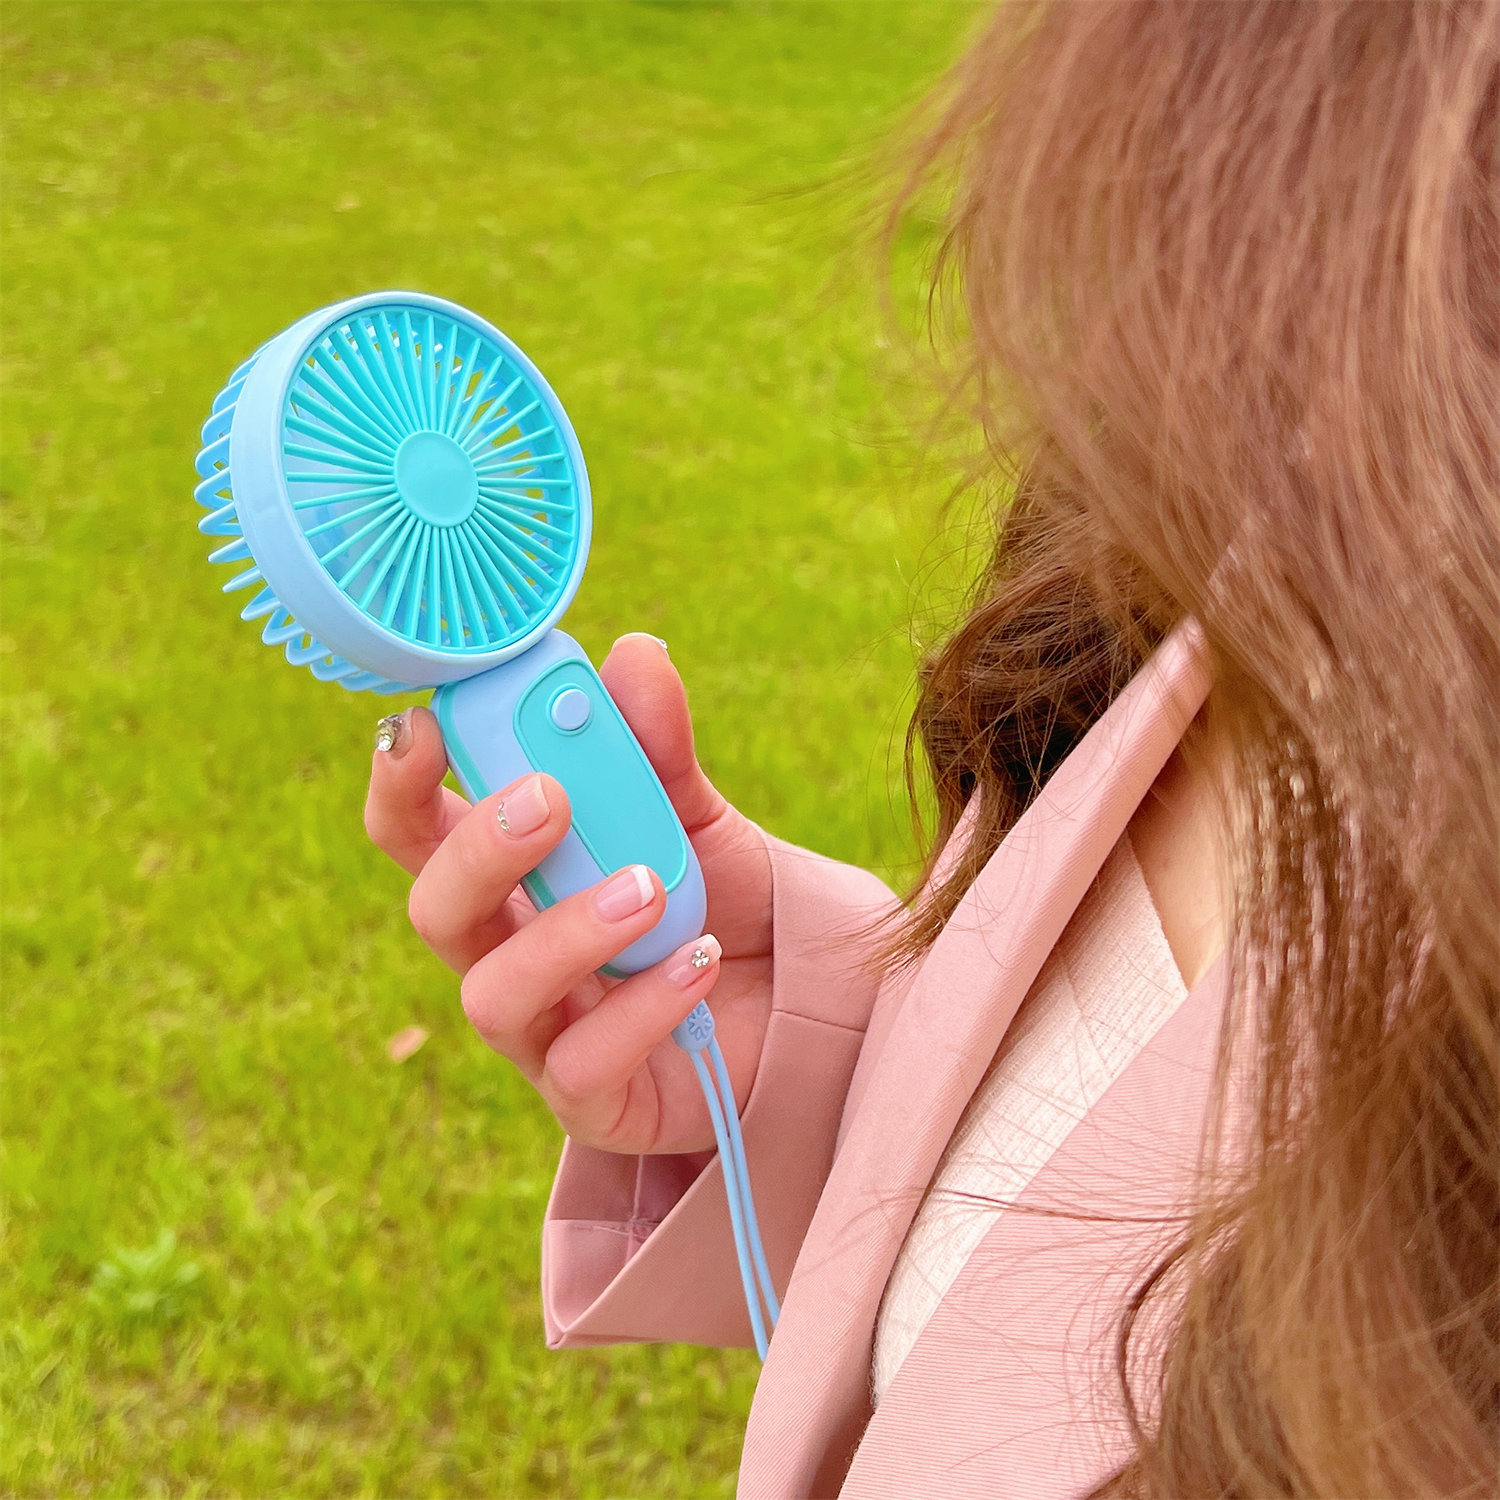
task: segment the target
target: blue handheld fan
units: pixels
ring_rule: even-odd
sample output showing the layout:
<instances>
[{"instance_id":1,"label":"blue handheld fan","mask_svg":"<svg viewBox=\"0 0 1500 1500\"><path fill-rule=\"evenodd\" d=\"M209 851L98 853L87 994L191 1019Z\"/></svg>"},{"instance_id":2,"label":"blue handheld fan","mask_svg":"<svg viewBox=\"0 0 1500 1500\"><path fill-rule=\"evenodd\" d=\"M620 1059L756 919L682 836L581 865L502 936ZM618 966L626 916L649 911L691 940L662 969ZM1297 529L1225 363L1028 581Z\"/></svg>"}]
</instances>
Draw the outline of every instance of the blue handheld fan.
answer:
<instances>
[{"instance_id":1,"label":"blue handheld fan","mask_svg":"<svg viewBox=\"0 0 1500 1500\"><path fill-rule=\"evenodd\" d=\"M566 413L539 371L505 334L459 305L417 292L362 295L310 314L267 343L238 368L213 403L196 463L202 532L226 539L209 560L245 564L224 590L254 590L241 618L264 621L261 639L319 678L352 689L394 694L430 687L452 770L475 801L534 769L553 775L568 792L574 816L564 839L522 883L541 908L633 862L655 869L667 892L667 910L656 927L614 957L606 971L620 976L647 968L702 932L707 900L697 859L652 767L578 644L556 627L581 582L591 536L590 490L582 453ZM752 1283L759 1279L773 1326L777 1311L757 1232L734 1101L707 1007L701 1003L673 1035L691 1055L714 1120L753 1331L763 1354L766 1342ZM725 1096L716 1099L705 1050Z\"/></svg>"}]
</instances>

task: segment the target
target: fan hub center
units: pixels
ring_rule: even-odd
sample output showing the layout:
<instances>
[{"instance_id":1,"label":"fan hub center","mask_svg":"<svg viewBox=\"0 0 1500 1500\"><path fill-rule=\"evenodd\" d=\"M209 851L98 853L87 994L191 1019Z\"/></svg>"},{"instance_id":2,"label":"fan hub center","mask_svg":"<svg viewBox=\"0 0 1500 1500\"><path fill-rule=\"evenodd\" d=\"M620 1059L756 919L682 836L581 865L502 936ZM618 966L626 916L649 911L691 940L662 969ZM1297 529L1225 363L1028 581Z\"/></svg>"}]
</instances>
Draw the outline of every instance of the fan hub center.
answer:
<instances>
[{"instance_id":1,"label":"fan hub center","mask_svg":"<svg viewBox=\"0 0 1500 1500\"><path fill-rule=\"evenodd\" d=\"M428 430L413 433L402 442L395 455L394 478L398 494L407 507L422 520L434 526L453 527L466 520L476 508L478 500L478 476L471 458L456 441L439 432Z\"/></svg>"}]
</instances>

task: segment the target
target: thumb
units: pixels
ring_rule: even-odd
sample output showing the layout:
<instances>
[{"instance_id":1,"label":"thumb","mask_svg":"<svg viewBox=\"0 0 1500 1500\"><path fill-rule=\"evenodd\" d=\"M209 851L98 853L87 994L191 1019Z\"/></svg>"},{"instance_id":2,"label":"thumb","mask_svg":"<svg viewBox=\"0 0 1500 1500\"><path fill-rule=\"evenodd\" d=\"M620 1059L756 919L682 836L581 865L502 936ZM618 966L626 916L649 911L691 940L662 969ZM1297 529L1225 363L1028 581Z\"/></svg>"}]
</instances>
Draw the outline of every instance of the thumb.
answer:
<instances>
[{"instance_id":1,"label":"thumb","mask_svg":"<svg viewBox=\"0 0 1500 1500\"><path fill-rule=\"evenodd\" d=\"M600 670L600 676L655 769L679 818L690 835L722 814L727 804L698 765L685 687L662 642L647 633L631 633L616 641Z\"/></svg>"}]
</instances>

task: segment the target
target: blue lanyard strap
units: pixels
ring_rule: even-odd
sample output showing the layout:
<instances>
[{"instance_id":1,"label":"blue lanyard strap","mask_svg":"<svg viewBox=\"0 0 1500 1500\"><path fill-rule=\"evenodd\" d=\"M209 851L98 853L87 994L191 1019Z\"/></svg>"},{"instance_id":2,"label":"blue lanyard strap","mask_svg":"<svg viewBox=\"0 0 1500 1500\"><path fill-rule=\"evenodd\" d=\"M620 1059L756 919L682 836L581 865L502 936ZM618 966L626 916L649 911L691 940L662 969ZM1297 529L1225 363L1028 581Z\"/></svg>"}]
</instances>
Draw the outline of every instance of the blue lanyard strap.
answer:
<instances>
[{"instance_id":1,"label":"blue lanyard strap","mask_svg":"<svg viewBox=\"0 0 1500 1500\"><path fill-rule=\"evenodd\" d=\"M768 1345L767 1322L773 1332L780 1313L764 1251L755 1209L737 1108L725 1061L714 1034L714 1021L706 1003L701 1000L671 1035L688 1054L707 1102L724 1179L736 1252L755 1346L764 1360Z\"/></svg>"}]
</instances>

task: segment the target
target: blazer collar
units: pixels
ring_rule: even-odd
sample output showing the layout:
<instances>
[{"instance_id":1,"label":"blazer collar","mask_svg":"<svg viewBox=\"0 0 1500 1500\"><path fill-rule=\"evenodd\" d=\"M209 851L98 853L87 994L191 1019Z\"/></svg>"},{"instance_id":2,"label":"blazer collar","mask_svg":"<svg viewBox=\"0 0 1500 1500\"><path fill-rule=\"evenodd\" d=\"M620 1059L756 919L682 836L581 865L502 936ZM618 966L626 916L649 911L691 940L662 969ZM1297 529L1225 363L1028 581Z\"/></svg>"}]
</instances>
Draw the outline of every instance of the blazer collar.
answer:
<instances>
[{"instance_id":1,"label":"blazer collar","mask_svg":"<svg viewBox=\"0 0 1500 1500\"><path fill-rule=\"evenodd\" d=\"M869 1385L875 1318L892 1265L946 1143L1026 993L1106 858L1207 696L1210 679L1201 628L1192 620L1174 631L1054 773L985 867L924 959L877 1052L860 1063L844 1136L798 1258L749 1419L740 1473L740 1494L750 1500L798 1500L837 1494L870 1412Z\"/></svg>"}]
</instances>

